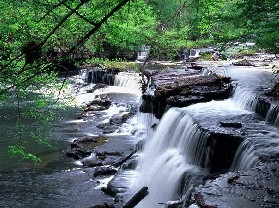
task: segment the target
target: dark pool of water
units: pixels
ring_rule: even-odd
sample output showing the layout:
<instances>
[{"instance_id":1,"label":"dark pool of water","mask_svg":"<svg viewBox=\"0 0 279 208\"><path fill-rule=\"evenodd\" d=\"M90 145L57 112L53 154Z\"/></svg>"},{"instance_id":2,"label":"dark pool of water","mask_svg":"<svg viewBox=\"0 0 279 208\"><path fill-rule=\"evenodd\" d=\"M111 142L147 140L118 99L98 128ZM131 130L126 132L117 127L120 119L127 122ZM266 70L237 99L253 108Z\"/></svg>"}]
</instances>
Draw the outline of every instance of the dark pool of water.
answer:
<instances>
[{"instance_id":1,"label":"dark pool of water","mask_svg":"<svg viewBox=\"0 0 279 208\"><path fill-rule=\"evenodd\" d=\"M50 125L44 126L44 131L42 131L42 135L48 138L51 147L38 145L29 138L30 132L34 131L40 124L37 120L25 118L21 125L25 128L22 133L23 138L29 141L27 149L35 153L42 159L41 163L37 165L29 161L23 160L18 157L13 157L8 154L8 146L16 144L19 140L16 122L18 118L18 112L16 106L9 105L9 106L0 105L0 207L23 207L34 208L32 207L49 208L63 207L82 208L89 207L95 204L102 204L106 201L112 201L113 199L104 194L97 187L101 181L94 180L92 174L92 169L86 169L71 159L66 157L64 151L73 139L87 135L98 134L102 131L95 126L104 119L102 115L97 117L87 118L87 122L80 122L76 120L77 115L81 112L81 109L70 107L58 113L54 122ZM129 103L135 106L136 100L134 95L107 94L117 103Z\"/></svg>"}]
</instances>

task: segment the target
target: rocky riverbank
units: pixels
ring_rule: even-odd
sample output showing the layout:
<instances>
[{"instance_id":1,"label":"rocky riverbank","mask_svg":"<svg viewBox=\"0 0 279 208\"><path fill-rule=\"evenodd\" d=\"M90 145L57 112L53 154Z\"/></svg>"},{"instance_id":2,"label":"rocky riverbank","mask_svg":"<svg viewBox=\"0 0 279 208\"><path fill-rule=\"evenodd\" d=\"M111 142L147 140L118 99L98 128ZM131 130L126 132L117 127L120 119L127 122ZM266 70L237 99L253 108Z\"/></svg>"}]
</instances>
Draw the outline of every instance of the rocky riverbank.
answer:
<instances>
[{"instance_id":1,"label":"rocky riverbank","mask_svg":"<svg viewBox=\"0 0 279 208\"><path fill-rule=\"evenodd\" d=\"M257 96L254 109L257 114L248 111L236 116L227 113L223 115L199 114L190 116L197 125L199 131L207 136L207 140L203 143L205 152L200 153L203 161L200 168L205 168L208 172L195 179L193 189L181 192L181 200L171 203L166 207L183 207L188 206L193 207L274 207L279 202L278 189L271 183L278 180L278 155L260 155L259 165L255 168L244 171L230 171L235 156L242 142L247 138L256 137L256 130L261 128L267 117L270 124L275 122L278 109L276 100L267 96L262 89ZM152 73L150 91L142 96L143 101L140 107L140 111L146 113L152 113L158 118L162 117L166 109L173 107L184 107L199 103L209 103L216 107L215 100L223 100L229 98L233 95L235 82L230 77L221 75L214 69L209 70L204 65L187 64L176 67L172 67L162 72L156 72ZM93 177L99 177L110 175L116 175L106 187L102 188L103 191L119 200L118 193L125 193L125 187L117 188L118 184L113 184L121 176L121 172L118 168L124 164L126 168L135 163L131 159L136 151L135 145L130 145L123 147L121 137L108 135L123 125L135 112L114 115L108 121L97 126L103 133L99 136L79 138L74 141L67 151L67 155L76 159L82 159L84 167L94 168ZM104 96L91 102L85 107L84 112L80 115L80 119L84 119L88 115L97 114L110 107L110 103ZM125 201L120 201L93 207L121 207ZM274 148L278 148L278 143L270 143ZM273 115L269 115L271 108L274 108ZM182 188L188 186L190 184L181 184ZM209 71L206 74L205 69Z\"/></svg>"}]
</instances>

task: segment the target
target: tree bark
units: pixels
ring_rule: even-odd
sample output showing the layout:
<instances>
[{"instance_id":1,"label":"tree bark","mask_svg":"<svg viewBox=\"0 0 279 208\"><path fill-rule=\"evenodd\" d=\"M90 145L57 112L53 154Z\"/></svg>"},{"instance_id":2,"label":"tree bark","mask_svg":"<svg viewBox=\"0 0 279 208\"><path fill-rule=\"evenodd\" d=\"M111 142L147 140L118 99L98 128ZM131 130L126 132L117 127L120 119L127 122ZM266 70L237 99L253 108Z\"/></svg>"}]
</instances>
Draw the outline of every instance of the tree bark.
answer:
<instances>
[{"instance_id":1,"label":"tree bark","mask_svg":"<svg viewBox=\"0 0 279 208\"><path fill-rule=\"evenodd\" d=\"M133 208L142 200L149 194L148 189L148 187L143 187L122 207L125 208Z\"/></svg>"}]
</instances>

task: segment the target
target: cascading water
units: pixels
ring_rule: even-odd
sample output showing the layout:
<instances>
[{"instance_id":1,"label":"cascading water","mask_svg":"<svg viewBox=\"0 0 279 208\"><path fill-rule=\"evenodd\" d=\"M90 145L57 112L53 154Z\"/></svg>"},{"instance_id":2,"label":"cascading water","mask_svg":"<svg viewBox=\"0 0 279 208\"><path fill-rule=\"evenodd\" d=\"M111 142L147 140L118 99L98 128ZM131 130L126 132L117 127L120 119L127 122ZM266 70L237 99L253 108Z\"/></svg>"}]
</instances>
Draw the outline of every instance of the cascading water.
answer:
<instances>
[{"instance_id":1,"label":"cascading water","mask_svg":"<svg viewBox=\"0 0 279 208\"><path fill-rule=\"evenodd\" d=\"M129 88L140 89L140 84L139 86L140 81L140 77L138 73L137 73L119 72L116 76L115 74L114 85L114 86L125 87Z\"/></svg>"},{"instance_id":2,"label":"cascading water","mask_svg":"<svg viewBox=\"0 0 279 208\"><path fill-rule=\"evenodd\" d=\"M257 105L258 99L256 95L252 92L251 92L246 89L242 89L238 87L237 87L234 94L233 98L232 98L234 103L240 107L251 111L255 111Z\"/></svg>"},{"instance_id":3,"label":"cascading water","mask_svg":"<svg viewBox=\"0 0 279 208\"><path fill-rule=\"evenodd\" d=\"M279 135L277 127L278 107L274 105L270 105L269 109L265 117L265 121L254 123L250 123L246 128L246 132L248 132L249 136L245 138L241 145L239 147L237 151L234 159L232 163L231 170L246 170L254 167L260 163L260 158L267 157L270 153L270 155L274 155L279 154L278 141L279 143ZM240 90L234 97L233 99L237 104L250 111L256 111L256 107L261 104L259 103L259 99L256 94L250 92L246 90ZM269 124L274 126L267 125Z\"/></svg>"},{"instance_id":4,"label":"cascading water","mask_svg":"<svg viewBox=\"0 0 279 208\"><path fill-rule=\"evenodd\" d=\"M241 115L251 115L258 104L258 99L256 95L246 89L237 88L233 97L223 101L213 101L206 103L200 103L184 108L171 108L163 117L153 137L147 139L143 153L138 166L138 177L134 180L133 191L134 193L144 186L149 187L149 195L137 205L137 208L151 208L162 207L167 201L177 199L181 193L181 180L187 175L197 173L201 166L206 168L209 158L208 147L206 142L210 134L199 131L199 128L192 118L198 117L202 118L202 122L207 121L218 124L220 119ZM240 146L236 154L232 167L236 170L243 170L255 166L259 161L259 156L271 152L278 152L278 148L274 144L278 144L279 135L275 133L276 129L270 129L266 131L260 132L253 124L249 124L247 128L250 133L253 129L258 133L252 134L254 138L246 138ZM256 124L260 130L265 124L264 120L262 124ZM265 151L264 146L274 147ZM250 141L257 141L256 143Z\"/></svg>"},{"instance_id":5,"label":"cascading water","mask_svg":"<svg viewBox=\"0 0 279 208\"><path fill-rule=\"evenodd\" d=\"M201 156L203 145L206 140L207 135L198 131L195 124L184 109L171 108L164 116L157 129L155 134L151 140L146 143L144 154L140 160L140 164L137 170L141 173L135 182L133 188L135 192L144 186L148 186L150 193L146 200L142 201L137 207L159 207L163 204L178 197L179 193L180 183L185 173L193 172L199 168L191 164L199 163ZM192 155L196 155L195 159L193 159ZM188 156L184 156L186 152Z\"/></svg>"}]
</instances>

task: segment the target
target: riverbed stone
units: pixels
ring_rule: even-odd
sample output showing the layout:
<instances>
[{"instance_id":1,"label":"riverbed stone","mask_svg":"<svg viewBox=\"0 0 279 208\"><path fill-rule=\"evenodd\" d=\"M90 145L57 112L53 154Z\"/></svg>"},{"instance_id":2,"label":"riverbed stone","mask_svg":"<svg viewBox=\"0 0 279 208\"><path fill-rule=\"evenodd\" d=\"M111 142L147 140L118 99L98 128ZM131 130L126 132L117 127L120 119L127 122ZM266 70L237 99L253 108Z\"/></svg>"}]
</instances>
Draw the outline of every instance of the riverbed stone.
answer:
<instances>
[{"instance_id":1,"label":"riverbed stone","mask_svg":"<svg viewBox=\"0 0 279 208\"><path fill-rule=\"evenodd\" d=\"M100 167L96 167L94 171L93 176L94 178L99 176L108 175L112 175L116 173L117 171L117 169L111 166L104 166Z\"/></svg>"},{"instance_id":2,"label":"riverbed stone","mask_svg":"<svg viewBox=\"0 0 279 208\"><path fill-rule=\"evenodd\" d=\"M194 196L199 195L202 199L204 204L208 206L215 207L240 208L245 207L251 207L256 208L265 207L274 208L278 207L279 201L279 193L278 189L279 179L279 174L278 163L265 163L251 170L232 172L230 172L219 177L213 180L209 180L203 185L194 188L191 192L191 197L188 203L191 204L191 203L200 207L199 204L198 198Z\"/></svg>"},{"instance_id":3,"label":"riverbed stone","mask_svg":"<svg viewBox=\"0 0 279 208\"><path fill-rule=\"evenodd\" d=\"M161 73L153 75L153 85L155 86L154 95L152 93L148 95L143 95L142 98L143 101L140 107L140 111L146 113L153 113L157 118L161 118L165 111L167 106L170 107L186 107L192 104L203 102L207 102L213 100L221 100L229 98L232 94L232 88L231 81L230 77L225 77L214 74L209 75L205 75L205 76L185 71L184 73L176 74L167 74L165 75Z\"/></svg>"},{"instance_id":4,"label":"riverbed stone","mask_svg":"<svg viewBox=\"0 0 279 208\"><path fill-rule=\"evenodd\" d=\"M255 64L253 62L246 59L242 59L242 60L234 62L232 62L233 65L238 66L255 66Z\"/></svg>"},{"instance_id":5,"label":"riverbed stone","mask_svg":"<svg viewBox=\"0 0 279 208\"><path fill-rule=\"evenodd\" d=\"M96 147L106 141L107 141L108 138L107 137L99 136L84 136L86 137L79 138L74 140L70 145L70 147L65 150L67 156L69 157L77 160L90 156L94 149Z\"/></svg>"},{"instance_id":6,"label":"riverbed stone","mask_svg":"<svg viewBox=\"0 0 279 208\"><path fill-rule=\"evenodd\" d=\"M85 112L90 111L99 111L106 110L110 107L112 103L110 99L108 97L104 96L97 96L94 100L88 103L84 109Z\"/></svg>"},{"instance_id":7,"label":"riverbed stone","mask_svg":"<svg viewBox=\"0 0 279 208\"><path fill-rule=\"evenodd\" d=\"M113 133L124 123L133 115L134 115L134 113L126 112L128 113L124 113L114 114L109 120L109 122L105 123L101 123L96 126L96 127L101 129L103 130L103 134L108 134Z\"/></svg>"}]
</instances>

